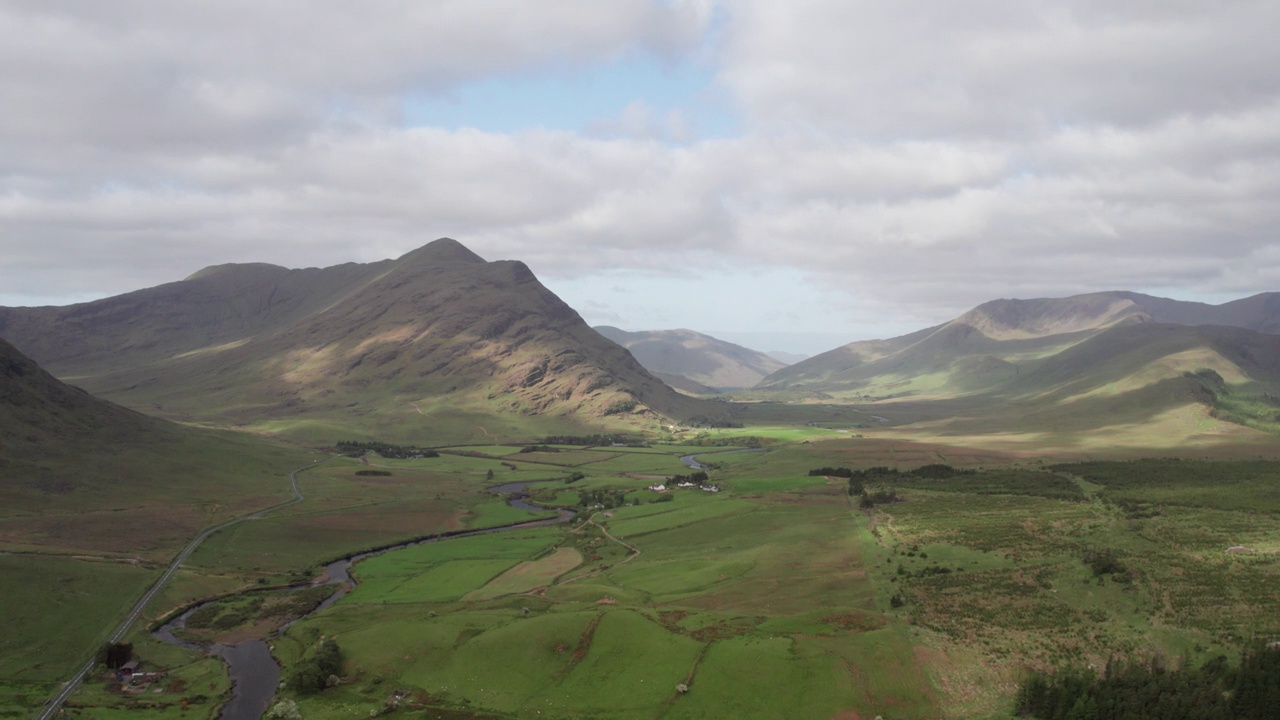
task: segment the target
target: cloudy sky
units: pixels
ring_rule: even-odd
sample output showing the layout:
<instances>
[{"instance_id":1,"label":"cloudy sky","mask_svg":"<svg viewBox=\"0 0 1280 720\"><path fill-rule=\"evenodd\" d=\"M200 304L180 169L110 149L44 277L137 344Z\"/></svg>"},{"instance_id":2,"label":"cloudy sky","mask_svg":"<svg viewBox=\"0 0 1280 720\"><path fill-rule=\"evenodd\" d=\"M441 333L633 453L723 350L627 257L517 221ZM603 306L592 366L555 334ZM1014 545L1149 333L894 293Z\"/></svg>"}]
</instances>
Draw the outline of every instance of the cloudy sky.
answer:
<instances>
[{"instance_id":1,"label":"cloudy sky","mask_svg":"<svg viewBox=\"0 0 1280 720\"><path fill-rule=\"evenodd\" d=\"M1280 41L1280 4L1272 0L728 0L366 0L76 1L0 0L0 305L71 303L177 280L210 263L260 261L300 268L395 257L440 236L454 237L488 259L521 259L589 321L632 330L689 327L769 350L820 351L851 340L893 335L945 320L984 300L1122 289L1217 302L1280 287Z\"/></svg>"}]
</instances>

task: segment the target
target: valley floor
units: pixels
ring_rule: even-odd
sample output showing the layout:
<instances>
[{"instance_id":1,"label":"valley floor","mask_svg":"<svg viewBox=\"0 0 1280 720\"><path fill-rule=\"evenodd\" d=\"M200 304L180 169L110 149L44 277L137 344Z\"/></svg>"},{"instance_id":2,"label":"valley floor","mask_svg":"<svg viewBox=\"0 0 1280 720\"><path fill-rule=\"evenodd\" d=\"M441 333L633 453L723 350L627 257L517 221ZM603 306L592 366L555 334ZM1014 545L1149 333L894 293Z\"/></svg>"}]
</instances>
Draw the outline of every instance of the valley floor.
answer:
<instances>
[{"instance_id":1,"label":"valley floor","mask_svg":"<svg viewBox=\"0 0 1280 720\"><path fill-rule=\"evenodd\" d=\"M1280 637L1280 545L1274 530L1280 507L1280 463L1263 460L1154 460L1073 462L810 427L712 432L703 442L755 435L767 441L763 451L714 454L717 446L454 448L434 458L339 460L304 475L307 502L211 538L152 614L153 619L196 598L304 577L325 561L360 550L450 529L493 526L550 514L511 507L485 488L527 482L532 503L576 509L569 524L444 540L382 554L355 565L356 587L331 608L305 615L272 644L287 683L281 694L307 718L354 718L394 712L449 718L1010 718L1019 685L1031 670L1100 669L1115 655L1198 665L1222 654L1234 661L1254 637ZM225 692L226 678L195 681L209 661L138 634L133 641L143 662L189 679L144 696L128 696L98 680L75 697L69 717L209 718ZM262 635L308 605L249 592L213 605L189 637L203 641ZM678 458L695 453L720 493L690 488L648 489L662 478L693 473ZM297 679L330 640L341 649L341 670L315 688ZM11 673L4 684L14 704L26 676ZM147 577L115 579L123 599Z\"/></svg>"}]
</instances>

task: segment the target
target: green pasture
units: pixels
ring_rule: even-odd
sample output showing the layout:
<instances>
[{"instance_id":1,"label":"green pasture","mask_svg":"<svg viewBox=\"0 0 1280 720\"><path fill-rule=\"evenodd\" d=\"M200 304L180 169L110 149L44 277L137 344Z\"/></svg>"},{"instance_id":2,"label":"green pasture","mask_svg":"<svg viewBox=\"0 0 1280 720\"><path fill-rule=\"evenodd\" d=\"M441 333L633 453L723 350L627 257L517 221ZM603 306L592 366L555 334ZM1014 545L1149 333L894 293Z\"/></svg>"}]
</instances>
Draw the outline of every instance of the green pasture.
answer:
<instances>
[{"instance_id":1,"label":"green pasture","mask_svg":"<svg viewBox=\"0 0 1280 720\"><path fill-rule=\"evenodd\" d=\"M642 505L616 509L610 519L602 520L614 535L633 539L639 536L654 532L702 522L728 514L749 512L755 507L747 503L725 499L720 500L705 492L690 488L670 491L674 496L674 501Z\"/></svg>"},{"instance_id":2,"label":"green pasture","mask_svg":"<svg viewBox=\"0 0 1280 720\"><path fill-rule=\"evenodd\" d=\"M342 458L300 474L299 481L306 498L303 502L256 520L241 523L210 537L193 555L189 564L203 568L233 568L252 576L275 576L308 570L326 561L357 551L452 530L489 527L555 516L550 512L533 512L510 507L503 498L482 490L490 481L477 479L468 471L396 469L390 477L356 475L365 466L350 458ZM496 473L492 484L536 478L514 478Z\"/></svg>"},{"instance_id":3,"label":"green pasture","mask_svg":"<svg viewBox=\"0 0 1280 720\"><path fill-rule=\"evenodd\" d=\"M721 485L721 489L730 491L737 495L755 495L763 493L792 492L814 487L828 485L829 481L822 477L813 477L805 475L777 476L760 476L754 477L745 475Z\"/></svg>"},{"instance_id":4,"label":"green pasture","mask_svg":"<svg viewBox=\"0 0 1280 720\"><path fill-rule=\"evenodd\" d=\"M535 514L514 510L498 502L479 497L473 502L474 514L466 517L467 507L460 501L439 501L432 498L423 498L361 502L351 506L312 511L305 510L244 522L211 536L190 558L189 564L201 568L231 568L251 576L274 578L284 574L310 571L325 562L357 551L460 528L459 516L472 518L474 527L504 522L509 516L527 520Z\"/></svg>"},{"instance_id":5,"label":"green pasture","mask_svg":"<svg viewBox=\"0 0 1280 720\"><path fill-rule=\"evenodd\" d=\"M554 511L532 511L512 507L500 498L473 505L465 519L467 528L476 529L523 522L531 520L544 519L557 516Z\"/></svg>"},{"instance_id":6,"label":"green pasture","mask_svg":"<svg viewBox=\"0 0 1280 720\"><path fill-rule=\"evenodd\" d=\"M586 466L592 467L596 464L609 460L621 454L617 453L595 450L562 450L554 452L521 452L509 455L505 459L512 462L563 467L564 468L582 468Z\"/></svg>"},{"instance_id":7,"label":"green pasture","mask_svg":"<svg viewBox=\"0 0 1280 720\"><path fill-rule=\"evenodd\" d=\"M758 425L750 424L742 428L728 428L693 431L689 434L682 435L680 440L687 442L695 439L694 445L701 443L704 447L717 441L733 438L759 437L775 443L790 443L836 436L847 436L847 433L839 433L835 430L823 427L802 425L780 425L767 423Z\"/></svg>"},{"instance_id":8,"label":"green pasture","mask_svg":"<svg viewBox=\"0 0 1280 720\"><path fill-rule=\"evenodd\" d=\"M0 575L5 581L4 593L0 593L0 606L6 619L6 631L0 634L0 681L11 684L59 682L67 678L75 668L94 652L124 618L130 608L159 575L158 570L117 562L99 562L50 556L18 555L0 555Z\"/></svg>"},{"instance_id":9,"label":"green pasture","mask_svg":"<svg viewBox=\"0 0 1280 720\"><path fill-rule=\"evenodd\" d=\"M705 448L700 452L686 453L693 455L695 461L704 464L711 464L715 469L728 468L755 461L760 457L768 452L768 450L743 448L734 449L714 448L709 449Z\"/></svg>"},{"instance_id":10,"label":"green pasture","mask_svg":"<svg viewBox=\"0 0 1280 720\"><path fill-rule=\"evenodd\" d=\"M541 493L538 496L538 501L551 506L564 507L576 507L581 500L581 494L573 490L554 489L548 488L545 494Z\"/></svg>"},{"instance_id":11,"label":"green pasture","mask_svg":"<svg viewBox=\"0 0 1280 720\"><path fill-rule=\"evenodd\" d=\"M300 476L307 502L217 534L196 554L161 603L289 575L354 550L447 529L490 526L552 515L518 510L482 488L505 482L544 480L530 488L539 501L573 505L593 489L624 489L629 506L580 513L570 524L444 539L367 558L353 569L359 584L336 605L293 624L274 649L286 672L324 637L337 638L346 658L341 685L298 700L306 718L368 717L394 689L411 692L413 714L459 717L631 718L932 718L1007 717L1022 669L1104 664L1110 654L1206 660L1219 653L1234 657L1251 634L1280 635L1280 542L1276 534L1280 463L1145 460L1128 463L1072 463L1043 469L1030 461L939 481L905 475L876 478L869 490L896 490L897 499L862 507L845 482L807 475L820 466L913 468L939 462L974 468L995 465L990 452L892 440L857 439L825 428L774 426L715 431L723 437L774 434L768 451L715 455L716 447L601 448L522 454L549 461L592 459L574 484L556 479L571 470L513 459L515 472L495 460L451 455L414 461L376 460L392 476L361 477L356 460L336 460ZM60 559L68 567L92 569L65 582L68 607L89 607L86 627L119 613L80 597L107 571L123 574L105 581L139 592L151 572L130 566ZM620 476L689 474L678 455L697 454L722 493L677 488L662 496L644 489L654 480ZM60 674L5 673L0 699L24 697L61 678ZM24 634L0 655L6 669L26 659ZM40 600L24 596L3 601L16 612ZM89 694L104 709L103 718L119 712L107 697ZM62 586L46 578L34 593L57 593ZM19 556L0 556L0 568L20 567ZM1101 554L1111 559L1103 572L1088 563Z\"/></svg>"},{"instance_id":12,"label":"green pasture","mask_svg":"<svg viewBox=\"0 0 1280 720\"><path fill-rule=\"evenodd\" d=\"M497 476L504 473L521 472L504 465L502 460L495 458L484 458L452 454L445 452L437 457L414 459L373 458L370 462L376 466L387 469L401 469L431 473L445 474L460 477L484 476L490 470ZM531 468L524 468L523 471L535 471Z\"/></svg>"},{"instance_id":13,"label":"green pasture","mask_svg":"<svg viewBox=\"0 0 1280 720\"><path fill-rule=\"evenodd\" d=\"M559 577L579 566L583 560L583 556L578 550L568 547L562 547L549 554L534 560L526 561L511 567L476 590L468 594L465 599L470 601L490 599L506 595L525 593L551 584Z\"/></svg>"},{"instance_id":14,"label":"green pasture","mask_svg":"<svg viewBox=\"0 0 1280 720\"><path fill-rule=\"evenodd\" d=\"M593 462L580 468L581 472L592 475L615 475L627 473L668 476L676 474L687 474L692 471L675 455L667 455L652 453L620 453L615 457Z\"/></svg>"},{"instance_id":15,"label":"green pasture","mask_svg":"<svg viewBox=\"0 0 1280 720\"><path fill-rule=\"evenodd\" d=\"M359 582L355 590L340 600L338 604L356 604L442 602L455 600L479 588L508 569L546 549L560 538L561 532L554 528L531 529L448 539L423 544L369 558L357 564L353 571Z\"/></svg>"}]
</instances>

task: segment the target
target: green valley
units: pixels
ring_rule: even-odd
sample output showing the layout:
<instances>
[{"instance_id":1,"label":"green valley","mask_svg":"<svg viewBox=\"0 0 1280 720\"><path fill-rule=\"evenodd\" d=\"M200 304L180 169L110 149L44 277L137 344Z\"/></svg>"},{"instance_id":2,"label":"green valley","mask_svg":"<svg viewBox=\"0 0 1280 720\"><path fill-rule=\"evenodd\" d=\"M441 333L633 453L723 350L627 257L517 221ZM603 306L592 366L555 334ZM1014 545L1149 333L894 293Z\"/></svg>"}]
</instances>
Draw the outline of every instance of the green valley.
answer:
<instances>
[{"instance_id":1,"label":"green valley","mask_svg":"<svg viewBox=\"0 0 1280 720\"><path fill-rule=\"evenodd\" d=\"M1028 708L1059 708L1057 686L1108 696L1108 666L1135 682L1167 666L1224 689L1267 658L1280 627L1274 584L1280 579L1280 444L1276 444L1277 336L1267 334L1269 302L1195 308L1124 293L1051 301L995 301L947 324L891 340L858 342L777 371L753 388L716 396L701 375L678 394L628 352L588 327L517 262L487 263L454 241L441 240L391 262L294 271L272 266L217 266L177 283L69 308L6 308L0 329L60 374L57 380L16 348L0 343L1 566L15 587L2 602L16 629L0 645L0 717L29 717L84 665L89 671L58 711L77 718L257 718L263 709L234 705L258 675L252 701L275 717L614 718L1007 718ZM760 361L685 331L630 339L702 350L678 357L690 367ZM137 621L112 636L142 596Z\"/></svg>"}]
</instances>

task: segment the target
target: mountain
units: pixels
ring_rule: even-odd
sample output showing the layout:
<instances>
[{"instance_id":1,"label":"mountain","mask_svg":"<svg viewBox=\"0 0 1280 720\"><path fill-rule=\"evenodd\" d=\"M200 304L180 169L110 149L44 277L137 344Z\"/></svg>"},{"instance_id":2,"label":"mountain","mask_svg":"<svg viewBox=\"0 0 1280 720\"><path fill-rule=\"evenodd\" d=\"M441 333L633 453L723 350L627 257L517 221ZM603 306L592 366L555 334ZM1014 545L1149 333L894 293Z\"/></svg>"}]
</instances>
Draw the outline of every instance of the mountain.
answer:
<instances>
[{"instance_id":1,"label":"mountain","mask_svg":"<svg viewBox=\"0 0 1280 720\"><path fill-rule=\"evenodd\" d=\"M1054 428L1073 421L1101 426L1136 412L1146 417L1191 404L1209 407L1219 416L1269 428L1279 422L1276 397L1280 392L1280 335L1271 333L1280 327L1280 294L1268 293L1216 306L1165 299L1129 292L1104 292L1058 299L996 300L980 305L950 322L896 338L851 343L775 372L756 387L763 390L805 392L821 397L850 401L937 402L935 411L983 418L996 413L1023 427L1038 417ZM990 426L984 419L971 424ZM951 425L965 425L962 417Z\"/></svg>"},{"instance_id":2,"label":"mountain","mask_svg":"<svg viewBox=\"0 0 1280 720\"><path fill-rule=\"evenodd\" d=\"M117 553L166 560L201 527L282 501L288 496L287 471L312 460L314 454L247 434L186 427L120 407L60 381L4 340L0 340L0 504L6 511L0 526L0 551Z\"/></svg>"},{"instance_id":3,"label":"mountain","mask_svg":"<svg viewBox=\"0 0 1280 720\"><path fill-rule=\"evenodd\" d=\"M627 351L601 337L518 261L487 262L454 240L440 239L395 260L294 270L265 264L221 265L203 269L182 281L69 307L0 308L0 334L59 376L69 378L97 395L164 417L329 437L341 432L422 440L425 427L436 440L545 429L564 431L604 424L649 422L659 416L718 415L722 410L675 392L644 369Z\"/></svg>"},{"instance_id":4,"label":"mountain","mask_svg":"<svg viewBox=\"0 0 1280 720\"><path fill-rule=\"evenodd\" d=\"M810 355L784 351L775 350L766 352L766 354L784 365L791 365L811 357Z\"/></svg>"},{"instance_id":5,"label":"mountain","mask_svg":"<svg viewBox=\"0 0 1280 720\"><path fill-rule=\"evenodd\" d=\"M1216 306L1117 291L1053 299L1001 299L982 304L952 321L897 338L854 342L774 372L757 386L763 389L803 389L831 393L852 393L871 396L932 393L961 394L998 385L1026 368L1034 359L1047 357L1111 328L1148 323L1231 326L1265 333L1280 332L1280 293L1268 293Z\"/></svg>"},{"instance_id":6,"label":"mountain","mask_svg":"<svg viewBox=\"0 0 1280 720\"><path fill-rule=\"evenodd\" d=\"M20 455L35 453L59 444L107 444L135 441L144 436L158 440L171 439L175 433L169 424L101 400L78 388L67 385L59 381L7 342L0 338L0 453Z\"/></svg>"},{"instance_id":7,"label":"mountain","mask_svg":"<svg viewBox=\"0 0 1280 720\"><path fill-rule=\"evenodd\" d=\"M671 376L716 390L737 389L750 387L785 365L766 354L686 329L629 332L610 326L596 326L595 330L612 341L628 349L645 368L660 376Z\"/></svg>"}]
</instances>

